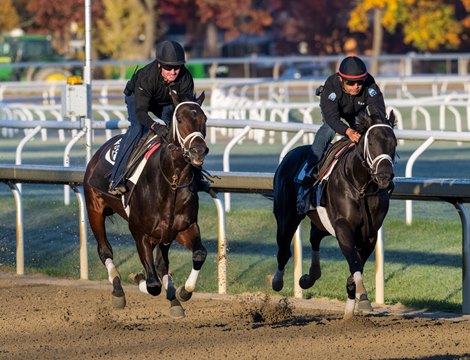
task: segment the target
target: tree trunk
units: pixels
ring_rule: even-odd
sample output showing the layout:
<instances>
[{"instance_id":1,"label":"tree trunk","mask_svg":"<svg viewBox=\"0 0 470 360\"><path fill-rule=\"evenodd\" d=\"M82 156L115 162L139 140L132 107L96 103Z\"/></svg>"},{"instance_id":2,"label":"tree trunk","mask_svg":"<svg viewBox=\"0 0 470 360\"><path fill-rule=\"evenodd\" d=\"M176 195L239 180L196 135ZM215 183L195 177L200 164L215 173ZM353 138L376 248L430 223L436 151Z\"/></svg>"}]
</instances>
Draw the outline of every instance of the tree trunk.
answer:
<instances>
[{"instance_id":1,"label":"tree trunk","mask_svg":"<svg viewBox=\"0 0 470 360\"><path fill-rule=\"evenodd\" d=\"M378 8L374 8L374 20L373 41L372 56L371 67L370 71L373 76L379 75L378 57L380 57L383 40L383 32L381 23L382 17L382 10Z\"/></svg>"}]
</instances>

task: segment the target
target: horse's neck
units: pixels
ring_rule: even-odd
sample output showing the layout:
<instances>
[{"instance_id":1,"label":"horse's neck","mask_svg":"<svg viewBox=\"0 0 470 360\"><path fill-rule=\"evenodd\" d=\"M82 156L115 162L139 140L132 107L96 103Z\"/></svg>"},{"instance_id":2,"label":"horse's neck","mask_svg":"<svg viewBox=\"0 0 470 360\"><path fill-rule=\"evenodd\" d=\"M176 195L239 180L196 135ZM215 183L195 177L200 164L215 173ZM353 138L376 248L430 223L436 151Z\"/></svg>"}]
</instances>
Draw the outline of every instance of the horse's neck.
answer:
<instances>
[{"instance_id":1,"label":"horse's neck","mask_svg":"<svg viewBox=\"0 0 470 360\"><path fill-rule=\"evenodd\" d=\"M174 145L163 146L160 156L159 166L161 167L161 171L165 176L169 177L176 176L180 179L184 179L192 175L192 169L190 165L184 158L182 152L178 149L170 149Z\"/></svg>"},{"instance_id":2,"label":"horse's neck","mask_svg":"<svg viewBox=\"0 0 470 360\"><path fill-rule=\"evenodd\" d=\"M346 156L343 168L345 175L350 183L352 183L355 187L359 188L365 185L370 182L371 176L369 172L364 163L363 152L363 144L354 147L356 148Z\"/></svg>"}]
</instances>

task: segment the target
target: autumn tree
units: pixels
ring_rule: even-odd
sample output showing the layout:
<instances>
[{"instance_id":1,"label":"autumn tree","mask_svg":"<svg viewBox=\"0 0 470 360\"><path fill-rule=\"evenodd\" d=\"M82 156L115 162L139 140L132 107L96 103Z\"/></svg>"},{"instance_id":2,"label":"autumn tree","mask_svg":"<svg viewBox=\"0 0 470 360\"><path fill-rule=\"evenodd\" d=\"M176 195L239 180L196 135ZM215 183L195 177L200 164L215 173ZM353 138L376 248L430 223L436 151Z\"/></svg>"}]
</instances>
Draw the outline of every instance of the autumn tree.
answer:
<instances>
[{"instance_id":1,"label":"autumn tree","mask_svg":"<svg viewBox=\"0 0 470 360\"><path fill-rule=\"evenodd\" d=\"M149 16L144 7L139 0L116 1L114 0L103 0L104 14L103 18L97 20L96 33L96 49L107 57L115 59L138 59L147 58L148 54L142 55L142 44L145 33L145 25Z\"/></svg>"},{"instance_id":2,"label":"autumn tree","mask_svg":"<svg viewBox=\"0 0 470 360\"><path fill-rule=\"evenodd\" d=\"M305 54L334 54L341 53L345 42L351 35L347 27L347 23L353 2L340 0L298 0L294 1L276 0L265 0L268 5L273 20L272 29L276 35L277 51L280 54L292 54L299 53L299 44L305 44Z\"/></svg>"},{"instance_id":3,"label":"autumn tree","mask_svg":"<svg viewBox=\"0 0 470 360\"><path fill-rule=\"evenodd\" d=\"M0 6L0 34L4 32L9 31L19 26L19 17L15 7L13 5L12 0L2 0L2 6Z\"/></svg>"},{"instance_id":4,"label":"autumn tree","mask_svg":"<svg viewBox=\"0 0 470 360\"><path fill-rule=\"evenodd\" d=\"M459 35L461 34L463 28L461 22L456 19L455 9L453 1L430 0L360 0L357 5L353 10L348 24L351 31L365 32L370 30L370 19L369 14L371 10L380 9L382 14L381 19L381 23L387 32L394 33L399 27L403 33L403 39L404 43L409 44L422 51L427 51L438 50L441 48L456 48L460 43Z\"/></svg>"},{"instance_id":5,"label":"autumn tree","mask_svg":"<svg viewBox=\"0 0 470 360\"><path fill-rule=\"evenodd\" d=\"M73 22L77 23L83 30L85 13L84 0L30 0L26 5L27 10L32 16L32 23L29 27L29 31L40 33L51 33L54 41L53 44L56 49L63 53L67 52L68 45L70 38L70 27ZM92 1L92 20L101 17L101 5L99 1Z\"/></svg>"},{"instance_id":6,"label":"autumn tree","mask_svg":"<svg viewBox=\"0 0 470 360\"><path fill-rule=\"evenodd\" d=\"M201 42L205 45L204 55L209 56L218 56L217 37L217 29L223 30L225 40L231 40L243 33L250 34L259 34L263 33L264 29L271 24L272 20L269 14L266 10L255 4L253 0L233 0L229 1L205 0L160 0L161 13L170 15L167 19L170 23L181 24L185 24L199 36L206 40ZM193 37L190 41L195 41Z\"/></svg>"}]
</instances>

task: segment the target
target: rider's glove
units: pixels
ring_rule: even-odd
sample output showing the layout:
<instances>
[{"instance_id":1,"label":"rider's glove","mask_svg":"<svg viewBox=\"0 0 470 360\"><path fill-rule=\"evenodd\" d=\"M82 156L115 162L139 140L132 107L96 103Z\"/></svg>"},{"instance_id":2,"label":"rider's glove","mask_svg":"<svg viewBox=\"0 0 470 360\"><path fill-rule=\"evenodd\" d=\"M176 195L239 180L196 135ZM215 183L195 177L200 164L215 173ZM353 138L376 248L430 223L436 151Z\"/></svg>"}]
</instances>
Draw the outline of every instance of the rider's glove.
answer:
<instances>
[{"instance_id":1,"label":"rider's glove","mask_svg":"<svg viewBox=\"0 0 470 360\"><path fill-rule=\"evenodd\" d=\"M151 126L151 130L156 134L161 137L165 137L167 136L169 131L167 126L154 122Z\"/></svg>"}]
</instances>

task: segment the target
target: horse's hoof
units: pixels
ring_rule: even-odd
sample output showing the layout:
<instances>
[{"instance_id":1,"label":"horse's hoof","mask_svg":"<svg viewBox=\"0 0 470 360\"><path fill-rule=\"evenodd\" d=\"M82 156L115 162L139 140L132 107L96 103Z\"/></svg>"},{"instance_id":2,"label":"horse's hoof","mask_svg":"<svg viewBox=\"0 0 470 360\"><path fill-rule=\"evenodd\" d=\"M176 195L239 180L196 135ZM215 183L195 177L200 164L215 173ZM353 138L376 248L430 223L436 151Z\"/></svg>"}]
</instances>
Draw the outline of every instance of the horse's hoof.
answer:
<instances>
[{"instance_id":1,"label":"horse's hoof","mask_svg":"<svg viewBox=\"0 0 470 360\"><path fill-rule=\"evenodd\" d=\"M301 288L305 290L310 288L315 284L316 280L314 278L307 274L304 274L299 280L299 284Z\"/></svg>"},{"instance_id":2,"label":"horse's hoof","mask_svg":"<svg viewBox=\"0 0 470 360\"><path fill-rule=\"evenodd\" d=\"M114 296L113 294L112 299L112 304L113 308L117 309L121 309L125 308L126 304L126 300L124 295L122 296Z\"/></svg>"},{"instance_id":3,"label":"horse's hoof","mask_svg":"<svg viewBox=\"0 0 470 360\"><path fill-rule=\"evenodd\" d=\"M367 299L363 300L359 300L357 306L357 310L358 312L367 313L373 312L373 308L371 305L370 301Z\"/></svg>"},{"instance_id":4,"label":"horse's hoof","mask_svg":"<svg viewBox=\"0 0 470 360\"><path fill-rule=\"evenodd\" d=\"M343 320L347 321L352 319L354 316L354 312L346 312L348 313L344 313Z\"/></svg>"},{"instance_id":5,"label":"horse's hoof","mask_svg":"<svg viewBox=\"0 0 470 360\"><path fill-rule=\"evenodd\" d=\"M185 317L185 313L183 308L180 303L176 298L175 300L171 301L170 314L171 317L175 319L181 319Z\"/></svg>"},{"instance_id":6,"label":"horse's hoof","mask_svg":"<svg viewBox=\"0 0 470 360\"><path fill-rule=\"evenodd\" d=\"M284 282L283 284L283 279L284 271L277 270L274 275L272 281L272 289L277 292L281 291L283 288Z\"/></svg>"},{"instance_id":7,"label":"horse's hoof","mask_svg":"<svg viewBox=\"0 0 470 360\"><path fill-rule=\"evenodd\" d=\"M179 301L184 302L188 301L192 296L192 292L187 292L184 286L179 286L176 292L176 297Z\"/></svg>"}]
</instances>

